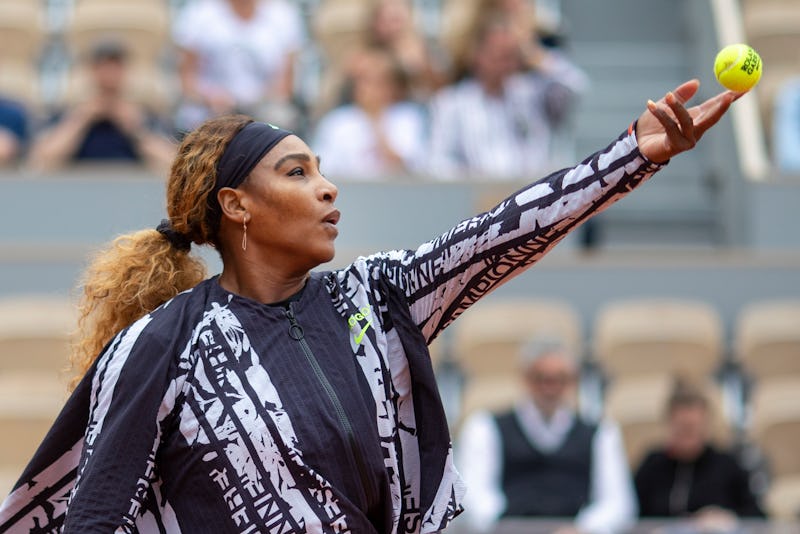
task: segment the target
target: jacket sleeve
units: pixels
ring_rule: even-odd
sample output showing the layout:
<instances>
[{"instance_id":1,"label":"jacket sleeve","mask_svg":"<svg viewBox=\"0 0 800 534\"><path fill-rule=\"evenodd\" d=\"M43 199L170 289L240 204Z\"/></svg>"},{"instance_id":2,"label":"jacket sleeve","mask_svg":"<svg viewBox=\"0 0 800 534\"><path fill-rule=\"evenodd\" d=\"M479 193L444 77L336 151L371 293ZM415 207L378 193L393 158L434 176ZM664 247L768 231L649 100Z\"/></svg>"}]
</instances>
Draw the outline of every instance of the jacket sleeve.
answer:
<instances>
[{"instance_id":1,"label":"jacket sleeve","mask_svg":"<svg viewBox=\"0 0 800 534\"><path fill-rule=\"evenodd\" d=\"M463 221L445 233L413 250L389 252L378 256L384 275L405 292L413 318L429 341L480 298L524 271L548 252L569 233L590 217L604 210L646 180L662 166L649 161L639 152L633 126L606 148L592 155L577 166L556 172L519 190L489 211Z\"/></svg>"},{"instance_id":2,"label":"jacket sleeve","mask_svg":"<svg viewBox=\"0 0 800 534\"><path fill-rule=\"evenodd\" d=\"M136 520L148 506L147 496L156 477L155 459L164 428L175 405L176 391L175 382L170 380L176 358L170 357L168 345L158 333L157 321L147 315L118 335L98 361L92 379L88 421L75 484L67 510L64 525L64 532L136 532Z\"/></svg>"}]
</instances>

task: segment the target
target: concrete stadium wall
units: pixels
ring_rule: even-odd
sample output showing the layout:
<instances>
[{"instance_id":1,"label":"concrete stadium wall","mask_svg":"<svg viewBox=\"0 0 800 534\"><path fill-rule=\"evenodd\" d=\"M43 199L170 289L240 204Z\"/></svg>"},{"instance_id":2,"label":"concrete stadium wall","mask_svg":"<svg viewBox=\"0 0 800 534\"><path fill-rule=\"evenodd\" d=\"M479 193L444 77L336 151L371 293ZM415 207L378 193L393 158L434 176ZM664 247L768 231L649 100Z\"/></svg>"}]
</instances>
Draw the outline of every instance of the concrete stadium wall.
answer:
<instances>
[{"instance_id":1,"label":"concrete stadium wall","mask_svg":"<svg viewBox=\"0 0 800 534\"><path fill-rule=\"evenodd\" d=\"M737 249L688 246L660 246L626 245L622 240L589 252L581 248L580 235L571 235L543 261L487 298L549 297L566 299L580 311L587 328L598 308L610 300L640 296L700 297L718 308L729 325L743 305L758 299L800 296L800 183L750 184L746 211L740 213L748 230L747 247ZM164 214L164 181L127 166L75 170L44 177L10 172L0 173L0 296L29 293L69 294L91 251L121 233L156 226ZM356 256L390 248L411 248L441 233L460 220L474 214L519 185L447 184L408 180L383 183L339 183L340 193L337 205L342 212L336 259L325 268L344 265ZM203 252L212 273L221 267L213 250Z\"/></svg>"}]
</instances>

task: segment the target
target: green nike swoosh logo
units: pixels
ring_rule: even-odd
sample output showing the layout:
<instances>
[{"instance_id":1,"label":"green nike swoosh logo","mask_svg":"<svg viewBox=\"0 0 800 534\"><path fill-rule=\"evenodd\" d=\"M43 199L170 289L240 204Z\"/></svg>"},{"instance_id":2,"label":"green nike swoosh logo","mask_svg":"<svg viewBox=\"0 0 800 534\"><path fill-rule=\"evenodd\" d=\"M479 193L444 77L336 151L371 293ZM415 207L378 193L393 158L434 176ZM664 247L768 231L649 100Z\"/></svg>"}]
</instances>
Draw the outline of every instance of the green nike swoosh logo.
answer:
<instances>
[{"instance_id":1,"label":"green nike swoosh logo","mask_svg":"<svg viewBox=\"0 0 800 534\"><path fill-rule=\"evenodd\" d=\"M372 322L373 321L369 320L357 335L354 336L354 340L356 344L360 344L368 328L371 326Z\"/></svg>"}]
</instances>

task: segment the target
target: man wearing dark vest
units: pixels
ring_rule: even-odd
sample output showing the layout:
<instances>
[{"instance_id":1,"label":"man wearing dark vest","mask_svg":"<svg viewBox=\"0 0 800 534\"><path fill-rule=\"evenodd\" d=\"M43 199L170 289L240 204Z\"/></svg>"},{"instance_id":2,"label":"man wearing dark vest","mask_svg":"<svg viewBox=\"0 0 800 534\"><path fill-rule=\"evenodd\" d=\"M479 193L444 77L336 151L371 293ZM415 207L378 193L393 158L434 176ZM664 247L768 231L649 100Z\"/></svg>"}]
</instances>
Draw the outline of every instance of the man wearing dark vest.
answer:
<instances>
[{"instance_id":1,"label":"man wearing dark vest","mask_svg":"<svg viewBox=\"0 0 800 534\"><path fill-rule=\"evenodd\" d=\"M503 518L534 517L561 520L566 527L558 532L607 533L620 532L633 522L637 511L631 478L619 430L610 420L593 423L582 420L571 405L578 376L577 363L563 344L540 339L530 344L522 353L522 377L528 394L505 413L493 414L478 412L466 419L457 447L460 458L459 465L468 487L466 513L471 516L470 525L477 530L489 530L496 521Z\"/></svg>"}]
</instances>

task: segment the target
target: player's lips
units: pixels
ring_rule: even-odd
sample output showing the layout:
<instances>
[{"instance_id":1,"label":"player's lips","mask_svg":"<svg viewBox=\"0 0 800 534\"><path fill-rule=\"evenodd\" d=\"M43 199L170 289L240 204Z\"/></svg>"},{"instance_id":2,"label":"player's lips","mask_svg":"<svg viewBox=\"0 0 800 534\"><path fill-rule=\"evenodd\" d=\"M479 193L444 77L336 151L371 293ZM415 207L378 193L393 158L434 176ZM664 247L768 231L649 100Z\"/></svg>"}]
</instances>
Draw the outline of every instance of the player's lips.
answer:
<instances>
[{"instance_id":1,"label":"player's lips","mask_svg":"<svg viewBox=\"0 0 800 534\"><path fill-rule=\"evenodd\" d=\"M340 214L339 210L334 210L328 214L323 220L323 222L328 223L335 226L339 222L341 214Z\"/></svg>"},{"instance_id":2,"label":"player's lips","mask_svg":"<svg viewBox=\"0 0 800 534\"><path fill-rule=\"evenodd\" d=\"M330 230L334 237L338 236L338 229L336 226L339 221L340 217L340 212L337 210L333 210L322 220L323 224L326 228Z\"/></svg>"}]
</instances>

